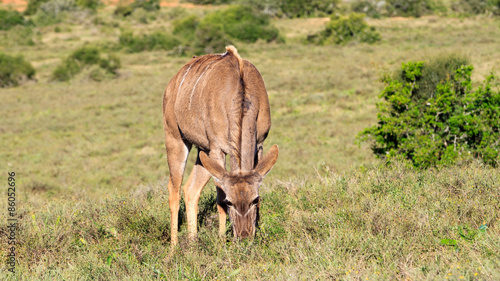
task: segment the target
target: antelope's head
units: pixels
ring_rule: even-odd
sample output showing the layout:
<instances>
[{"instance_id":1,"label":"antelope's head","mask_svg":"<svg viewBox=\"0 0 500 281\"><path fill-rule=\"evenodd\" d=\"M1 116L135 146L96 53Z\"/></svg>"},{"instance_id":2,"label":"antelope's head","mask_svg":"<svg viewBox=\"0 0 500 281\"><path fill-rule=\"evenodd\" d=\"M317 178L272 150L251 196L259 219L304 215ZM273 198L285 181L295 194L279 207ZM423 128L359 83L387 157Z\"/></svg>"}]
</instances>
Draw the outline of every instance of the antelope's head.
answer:
<instances>
[{"instance_id":1,"label":"antelope's head","mask_svg":"<svg viewBox=\"0 0 500 281\"><path fill-rule=\"evenodd\" d=\"M267 154L261 160L252 171L240 171L242 170L228 172L218 163L210 158L203 152L200 153L200 159L203 165L212 176L220 188L225 194L225 198L218 198L218 203L226 206L226 210L233 225L234 234L236 238L240 237L242 238L253 237L258 220L260 203L259 188L264 178L277 161L278 155L278 146L274 145Z\"/></svg>"}]
</instances>

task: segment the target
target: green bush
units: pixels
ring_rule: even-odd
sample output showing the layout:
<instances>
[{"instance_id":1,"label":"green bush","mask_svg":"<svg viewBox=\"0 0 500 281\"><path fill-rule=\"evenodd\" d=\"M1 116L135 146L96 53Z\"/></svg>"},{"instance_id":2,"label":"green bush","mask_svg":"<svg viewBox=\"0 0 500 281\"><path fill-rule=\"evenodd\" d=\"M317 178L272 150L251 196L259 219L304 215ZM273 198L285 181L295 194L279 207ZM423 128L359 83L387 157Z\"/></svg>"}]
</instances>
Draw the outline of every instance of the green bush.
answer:
<instances>
[{"instance_id":1,"label":"green bush","mask_svg":"<svg viewBox=\"0 0 500 281\"><path fill-rule=\"evenodd\" d=\"M436 12L446 12L446 8L441 0L390 0L386 1L370 0L359 0L351 3L351 9L355 12L362 12L373 18L379 18L383 16L400 16L409 17L407 16L419 17L426 14L432 14Z\"/></svg>"},{"instance_id":2,"label":"green bush","mask_svg":"<svg viewBox=\"0 0 500 281\"><path fill-rule=\"evenodd\" d=\"M457 0L451 3L451 7L453 11L461 14L468 15L476 15L481 14L490 13L494 15L500 15L500 0Z\"/></svg>"},{"instance_id":3,"label":"green bush","mask_svg":"<svg viewBox=\"0 0 500 281\"><path fill-rule=\"evenodd\" d=\"M234 1L235 0L186 0L184 1L189 2L198 5L215 5L228 4Z\"/></svg>"},{"instance_id":4,"label":"green bush","mask_svg":"<svg viewBox=\"0 0 500 281\"><path fill-rule=\"evenodd\" d=\"M136 1L128 5L118 5L114 12L114 16L115 15L126 17L132 15L133 11L137 9L142 9L149 12L152 12L160 10L159 0L136 0Z\"/></svg>"},{"instance_id":5,"label":"green bush","mask_svg":"<svg viewBox=\"0 0 500 281\"><path fill-rule=\"evenodd\" d=\"M49 1L50 0L28 0L28 4L26 9L24 12L25 15L33 15L37 12L40 5Z\"/></svg>"},{"instance_id":6,"label":"green bush","mask_svg":"<svg viewBox=\"0 0 500 281\"><path fill-rule=\"evenodd\" d=\"M279 35L278 29L271 25L269 16L257 11L244 6L229 6L229 7L210 13L200 20L197 16L193 15L178 19L173 21L173 34L182 38L182 53L188 49L197 54L213 53L224 49L225 46L236 40L251 43L256 42L259 38L268 42L275 40L279 41L283 40Z\"/></svg>"},{"instance_id":7,"label":"green bush","mask_svg":"<svg viewBox=\"0 0 500 281\"><path fill-rule=\"evenodd\" d=\"M43 3L40 6L37 13L38 14L42 12L46 14L49 17L55 17L59 14L63 12L68 12L76 10L77 6L76 5L75 0L51 0L51 1Z\"/></svg>"},{"instance_id":8,"label":"green bush","mask_svg":"<svg viewBox=\"0 0 500 281\"><path fill-rule=\"evenodd\" d=\"M297 0L286 0L281 2L281 10L285 16L295 18L295 17L316 16L322 16L332 14L338 5L340 1L338 0L313 0L309 1Z\"/></svg>"},{"instance_id":9,"label":"green bush","mask_svg":"<svg viewBox=\"0 0 500 281\"><path fill-rule=\"evenodd\" d=\"M196 33L196 39L193 45L193 50L195 54L206 54L219 52L220 50L224 50L224 47L232 43L230 39L224 32L223 25L210 22L202 22L197 26Z\"/></svg>"},{"instance_id":10,"label":"green bush","mask_svg":"<svg viewBox=\"0 0 500 281\"><path fill-rule=\"evenodd\" d=\"M0 10L0 30L7 30L17 25L27 25L28 23L20 13L16 11L6 10Z\"/></svg>"},{"instance_id":11,"label":"green bush","mask_svg":"<svg viewBox=\"0 0 500 281\"><path fill-rule=\"evenodd\" d=\"M205 29L209 26L216 26L222 28L222 31L230 37L245 42L254 42L260 38L269 42L278 39L279 33L278 29L270 25L270 20L268 16L264 14L243 6L231 6L229 7L209 14L202 19L200 23Z\"/></svg>"},{"instance_id":12,"label":"green bush","mask_svg":"<svg viewBox=\"0 0 500 281\"><path fill-rule=\"evenodd\" d=\"M245 5L249 5L261 12L268 15L272 16L296 18L297 17L324 16L332 14L338 6L341 0L312 0L308 1L298 0L261 0L247 1L239 0L238 3Z\"/></svg>"},{"instance_id":13,"label":"green bush","mask_svg":"<svg viewBox=\"0 0 500 281\"><path fill-rule=\"evenodd\" d=\"M114 13L114 15L125 17L132 15L133 9L131 5L118 5L115 10Z\"/></svg>"},{"instance_id":14,"label":"green bush","mask_svg":"<svg viewBox=\"0 0 500 281\"><path fill-rule=\"evenodd\" d=\"M141 36L134 36L132 31L125 31L121 33L119 38L119 42L122 47L127 49L130 52L137 52L155 50L170 50L180 45L181 43L178 39L171 35L161 32L157 31L150 34L145 34Z\"/></svg>"},{"instance_id":15,"label":"green bush","mask_svg":"<svg viewBox=\"0 0 500 281\"><path fill-rule=\"evenodd\" d=\"M33 18L34 21L37 26L46 26L64 21L63 20L67 17L70 12L76 11L78 7L76 5L74 0L52 0L40 4Z\"/></svg>"},{"instance_id":16,"label":"green bush","mask_svg":"<svg viewBox=\"0 0 500 281\"><path fill-rule=\"evenodd\" d=\"M372 44L380 40L381 38L380 34L374 28L369 26L364 19L365 14L352 13L346 16L332 16L330 21L326 25L325 29L317 34L308 36L308 41L312 43L320 45L329 44L344 44L351 41L364 42Z\"/></svg>"},{"instance_id":17,"label":"green bush","mask_svg":"<svg viewBox=\"0 0 500 281\"><path fill-rule=\"evenodd\" d=\"M451 54L437 56L429 60L422 69L422 74L418 81L419 87L413 90L412 98L414 102L425 102L426 100L435 96L437 90L437 86L443 82L448 80L456 75L456 70L465 65L469 65L469 60L465 56L453 53ZM386 79L394 79L404 84L407 79L406 74L401 72L391 78ZM463 91L465 90L457 88L456 91Z\"/></svg>"},{"instance_id":18,"label":"green bush","mask_svg":"<svg viewBox=\"0 0 500 281\"><path fill-rule=\"evenodd\" d=\"M46 13L47 13L46 17L53 17L57 15L62 12L68 11L72 11L78 8L87 9L95 12L101 3L101 0L29 0L27 8L24 13L26 15L33 15L39 13L39 10L41 10Z\"/></svg>"},{"instance_id":19,"label":"green bush","mask_svg":"<svg viewBox=\"0 0 500 281\"><path fill-rule=\"evenodd\" d=\"M198 26L199 22L199 21L198 17L194 15L192 15L179 19L177 19L173 21L173 34L179 36L180 36L187 42L192 42L195 40L196 36L196 27Z\"/></svg>"},{"instance_id":20,"label":"green bush","mask_svg":"<svg viewBox=\"0 0 500 281\"><path fill-rule=\"evenodd\" d=\"M385 6L385 2L382 2L374 0L362 0L358 1L355 1L351 3L351 10L357 13L363 13L372 18L380 18L383 16L384 12L383 10Z\"/></svg>"},{"instance_id":21,"label":"green bush","mask_svg":"<svg viewBox=\"0 0 500 281\"><path fill-rule=\"evenodd\" d=\"M388 0L387 3L386 9L389 16L400 16L409 17L407 16L419 17L423 15L432 13L433 9L433 0Z\"/></svg>"},{"instance_id":22,"label":"green bush","mask_svg":"<svg viewBox=\"0 0 500 281\"><path fill-rule=\"evenodd\" d=\"M8 87L17 86L24 80L28 79L33 80L35 74L35 70L32 65L28 62L21 56L11 56L0 52L0 87L3 88Z\"/></svg>"},{"instance_id":23,"label":"green bush","mask_svg":"<svg viewBox=\"0 0 500 281\"><path fill-rule=\"evenodd\" d=\"M120 61L118 57L111 55L103 56L98 48L90 46L85 46L78 49L62 62L62 64L57 67L53 74L53 79L60 81L67 81L77 74L82 71L82 69L88 66L96 66L106 73L114 75L117 75L117 70L120 66Z\"/></svg>"},{"instance_id":24,"label":"green bush","mask_svg":"<svg viewBox=\"0 0 500 281\"><path fill-rule=\"evenodd\" d=\"M100 0L76 0L76 5L79 7L91 10L92 11L96 11L98 7L102 4Z\"/></svg>"},{"instance_id":25,"label":"green bush","mask_svg":"<svg viewBox=\"0 0 500 281\"><path fill-rule=\"evenodd\" d=\"M151 11L156 11L160 10L160 7L159 0L136 0L132 5L134 8L135 9L141 8L145 10L146 11L153 12Z\"/></svg>"},{"instance_id":26,"label":"green bush","mask_svg":"<svg viewBox=\"0 0 500 281\"><path fill-rule=\"evenodd\" d=\"M474 90L472 86L471 75L473 67L465 64L456 67L458 63L463 62L463 58L459 59L455 56L448 56L448 63L442 63L443 59L438 63L411 62L403 63L401 72L394 76L387 75L382 78L386 88L381 93L382 102L376 105L379 109L378 124L362 131L358 136L358 141L373 140L372 150L377 156L389 159L401 157L411 160L416 167L428 167L440 164L451 164L463 158L475 157L492 166L497 166L500 162L500 122L500 90L493 85L498 81L492 73ZM456 66L453 75L449 76L448 70ZM430 77L433 74L439 74L440 80Z\"/></svg>"}]
</instances>

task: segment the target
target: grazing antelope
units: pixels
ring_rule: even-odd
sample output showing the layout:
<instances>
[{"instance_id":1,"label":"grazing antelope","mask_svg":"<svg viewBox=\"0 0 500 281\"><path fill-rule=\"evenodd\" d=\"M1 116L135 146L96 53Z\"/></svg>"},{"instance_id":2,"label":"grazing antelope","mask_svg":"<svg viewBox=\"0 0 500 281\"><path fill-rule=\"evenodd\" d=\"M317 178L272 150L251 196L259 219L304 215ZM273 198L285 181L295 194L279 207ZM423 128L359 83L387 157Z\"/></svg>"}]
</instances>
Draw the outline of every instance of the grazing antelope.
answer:
<instances>
[{"instance_id":1,"label":"grazing antelope","mask_svg":"<svg viewBox=\"0 0 500 281\"><path fill-rule=\"evenodd\" d=\"M240 57L234 46L227 46L225 54L212 54L192 58L170 81L164 94L163 105L163 120L170 177L168 185L171 216L171 245L177 245L178 217L181 185L186 161L192 145L198 146L198 154L195 165L183 190L185 197L189 238L193 239L197 232L198 201L203 188L212 175L216 184L219 219L219 231L222 237L225 233L226 217L227 213L233 225L234 236L244 238L253 236L259 215L260 199L258 191L263 179L277 161L279 147L275 144L263 158L263 143L267 136L271 126L269 102L263 79L256 67ZM229 154L231 172L226 171L225 156Z\"/></svg>"}]
</instances>

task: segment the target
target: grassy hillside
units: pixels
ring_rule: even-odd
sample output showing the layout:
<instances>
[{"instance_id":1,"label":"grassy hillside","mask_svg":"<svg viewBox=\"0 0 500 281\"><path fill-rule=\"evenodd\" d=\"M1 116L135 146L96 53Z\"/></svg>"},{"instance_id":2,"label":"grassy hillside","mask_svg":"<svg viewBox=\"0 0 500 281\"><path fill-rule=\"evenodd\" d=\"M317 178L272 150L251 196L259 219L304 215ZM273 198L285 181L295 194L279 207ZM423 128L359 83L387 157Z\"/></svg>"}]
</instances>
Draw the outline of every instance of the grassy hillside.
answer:
<instances>
[{"instance_id":1,"label":"grassy hillside","mask_svg":"<svg viewBox=\"0 0 500 281\"><path fill-rule=\"evenodd\" d=\"M166 186L158 184L143 186L124 196L108 196L96 201L78 201L58 200L46 202L43 206L24 204L21 212L17 275L23 280L71 280L75 279L124 280L160 279L165 280L205 279L320 280L326 279L381 280L393 279L400 280L444 279L493 280L500 278L500 235L498 224L500 217L500 175L497 171L472 163L436 170L420 171L398 163L385 167L355 170L347 173L326 172L299 180L277 181L261 188L262 203L260 228L256 240L239 242L219 240L213 186L209 186L204 192L200 201L200 235L197 243L188 245L185 230L181 230L180 247L173 253L170 249ZM3 271L3 280L10 275Z\"/></svg>"},{"instance_id":2,"label":"grassy hillside","mask_svg":"<svg viewBox=\"0 0 500 281\"><path fill-rule=\"evenodd\" d=\"M175 254L170 251L168 196L166 186L168 173L161 120L162 93L169 80L190 57L173 56L167 51L130 53L116 48L121 30L133 30L137 33L171 29L171 20L182 10L163 9L146 23L137 18L114 18L110 6L95 15L67 20L56 25L32 28L34 45L19 44L22 30L0 31L0 51L14 55L22 54L37 69L36 80L15 88L0 89L0 164L7 184L7 171L16 171L19 227L17 277L22 280L53 280L96 279L102 280L179 279L261 279L265 280L332 279L380 280L395 279L500 279L500 235L498 226L500 201L499 170L472 163L425 171L415 170L399 163L386 167L373 156L370 147L354 145L355 134L376 122L376 104L382 85L378 83L379 72L397 68L404 62L450 52L466 53L475 67L474 80L483 79L500 61L500 21L485 17L459 19L434 17L370 20L382 36L382 42L372 45L350 43L342 46L303 45L303 39L324 27L325 19L287 19L274 22L286 39L286 44L261 42L236 45L242 57L254 63L263 75L270 98L273 124L265 149L276 143L280 146L280 157L262 187L262 219L256 240L243 242L221 241L217 236L214 186L210 184L202 194L199 242L190 246L181 234L180 248ZM85 71L69 82L52 82L51 75L61 61L83 44L92 44L117 55L122 63L118 78L95 82ZM0 244L7 245L7 229L3 223L0 227ZM0 278L15 280L1 264ZM0 211L0 220L6 222L8 213ZM0 256L7 256L6 247L0 247ZM0 205L6 211L7 196ZM181 12L203 14L205 10Z\"/></svg>"}]
</instances>

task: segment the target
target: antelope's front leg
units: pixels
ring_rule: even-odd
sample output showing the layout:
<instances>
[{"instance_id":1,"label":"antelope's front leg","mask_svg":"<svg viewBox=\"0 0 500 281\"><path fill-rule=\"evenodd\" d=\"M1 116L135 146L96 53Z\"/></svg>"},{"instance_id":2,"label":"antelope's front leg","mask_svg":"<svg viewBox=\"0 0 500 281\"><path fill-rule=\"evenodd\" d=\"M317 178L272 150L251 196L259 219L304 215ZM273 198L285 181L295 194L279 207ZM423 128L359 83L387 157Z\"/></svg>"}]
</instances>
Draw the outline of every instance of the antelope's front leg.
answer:
<instances>
[{"instance_id":1,"label":"antelope's front leg","mask_svg":"<svg viewBox=\"0 0 500 281\"><path fill-rule=\"evenodd\" d=\"M225 197L224 193L220 187L216 187L217 191L217 205L219 217L219 234L221 237L225 237L226 229L226 225L227 215L223 201Z\"/></svg>"},{"instance_id":2,"label":"antelope's front leg","mask_svg":"<svg viewBox=\"0 0 500 281\"><path fill-rule=\"evenodd\" d=\"M177 235L178 233L178 217L180 197L180 188L182 183L182 179L188 154L191 147L181 142L176 141L176 139L172 138L167 133L167 148L167 159L170 171L170 176L168 185L169 197L169 205L171 213L171 246L175 247L178 241Z\"/></svg>"},{"instance_id":3,"label":"antelope's front leg","mask_svg":"<svg viewBox=\"0 0 500 281\"><path fill-rule=\"evenodd\" d=\"M184 192L186 203L186 207L188 230L188 236L190 240L194 240L196 236L197 232L197 224L198 204L200 195L203 188L206 184L210 178L210 173L205 169L203 167L199 158L199 150L198 155L195 166L194 166L190 176L184 188Z\"/></svg>"}]
</instances>

